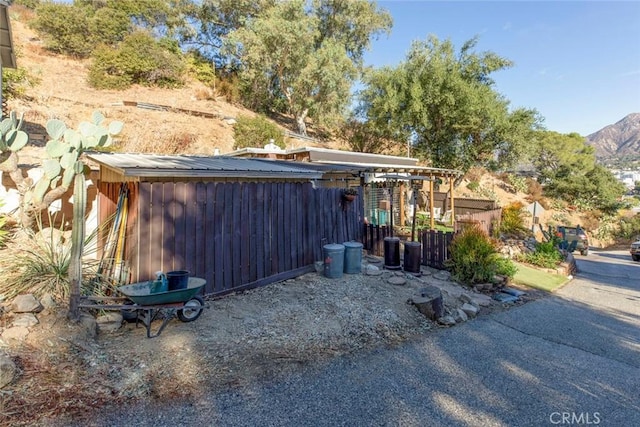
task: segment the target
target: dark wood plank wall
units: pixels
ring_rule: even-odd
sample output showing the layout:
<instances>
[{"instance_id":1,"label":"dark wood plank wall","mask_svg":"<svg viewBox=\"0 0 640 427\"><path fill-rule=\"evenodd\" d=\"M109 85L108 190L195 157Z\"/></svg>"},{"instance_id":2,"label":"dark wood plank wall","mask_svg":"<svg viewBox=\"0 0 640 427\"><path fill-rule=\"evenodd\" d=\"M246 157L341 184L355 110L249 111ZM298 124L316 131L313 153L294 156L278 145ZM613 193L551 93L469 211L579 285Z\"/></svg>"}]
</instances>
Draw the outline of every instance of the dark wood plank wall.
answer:
<instances>
[{"instance_id":1,"label":"dark wood plank wall","mask_svg":"<svg viewBox=\"0 0 640 427\"><path fill-rule=\"evenodd\" d=\"M428 266L439 269L444 269L446 260L450 259L450 252L449 248L454 236L454 232L446 232L434 230L424 230L419 236L422 246L422 264Z\"/></svg>"},{"instance_id":2,"label":"dark wood plank wall","mask_svg":"<svg viewBox=\"0 0 640 427\"><path fill-rule=\"evenodd\" d=\"M346 241L362 241L362 196L351 202L342 201L341 188L325 188L313 189L311 183L281 182L177 182L129 183L136 204L130 203L131 217L137 220L128 227L129 241L136 245L127 245L127 258L130 264L132 283L150 279L156 271L189 270L192 275L207 279L206 294L222 294L245 288L263 285L313 270L313 262L323 259L322 246L328 243L342 243ZM120 183L101 183L101 219L115 210Z\"/></svg>"}]
</instances>

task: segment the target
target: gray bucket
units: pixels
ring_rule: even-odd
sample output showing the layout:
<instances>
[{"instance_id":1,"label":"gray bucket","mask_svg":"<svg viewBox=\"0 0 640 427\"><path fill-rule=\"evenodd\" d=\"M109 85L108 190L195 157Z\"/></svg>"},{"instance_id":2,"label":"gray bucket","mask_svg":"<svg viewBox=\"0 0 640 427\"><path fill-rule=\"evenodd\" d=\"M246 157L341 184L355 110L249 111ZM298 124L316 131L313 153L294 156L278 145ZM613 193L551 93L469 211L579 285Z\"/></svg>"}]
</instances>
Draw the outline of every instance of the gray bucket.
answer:
<instances>
[{"instance_id":1,"label":"gray bucket","mask_svg":"<svg viewBox=\"0 0 640 427\"><path fill-rule=\"evenodd\" d=\"M189 271L183 270L178 270L176 271L171 271L166 273L168 284L168 290L170 291L174 290L185 289L188 287Z\"/></svg>"},{"instance_id":2,"label":"gray bucket","mask_svg":"<svg viewBox=\"0 0 640 427\"><path fill-rule=\"evenodd\" d=\"M341 244L328 244L323 246L324 262L324 275L329 278L339 278L343 276L345 246Z\"/></svg>"},{"instance_id":3,"label":"gray bucket","mask_svg":"<svg viewBox=\"0 0 640 427\"><path fill-rule=\"evenodd\" d=\"M345 242L344 244L345 250L344 273L351 274L356 274L361 273L362 257L363 244L356 242Z\"/></svg>"}]
</instances>

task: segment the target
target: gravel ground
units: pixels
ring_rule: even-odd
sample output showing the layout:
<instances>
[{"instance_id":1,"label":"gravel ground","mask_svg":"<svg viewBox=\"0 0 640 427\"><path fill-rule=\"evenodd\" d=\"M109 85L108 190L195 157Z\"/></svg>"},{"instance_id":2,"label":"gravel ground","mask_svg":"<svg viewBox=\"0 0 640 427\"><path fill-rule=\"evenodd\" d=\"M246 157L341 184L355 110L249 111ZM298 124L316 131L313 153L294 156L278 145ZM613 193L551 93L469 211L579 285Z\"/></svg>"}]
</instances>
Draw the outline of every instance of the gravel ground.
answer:
<instances>
[{"instance_id":1,"label":"gravel ground","mask_svg":"<svg viewBox=\"0 0 640 427\"><path fill-rule=\"evenodd\" d=\"M79 425L95 419L93 414L111 406L152 400L156 402L195 401L211 390L242 388L261 380L272 380L311 364L324 363L336 357L399 344L444 327L425 318L408 300L428 284L440 286L444 291L445 306L451 310L462 303L456 297L462 291L474 293L448 280L445 272L423 268L423 276L417 277L399 272L379 271L377 275L354 274L333 280L313 272L290 280L208 301L208 307L196 321L187 323L172 319L159 337L148 339L144 327L129 323L112 333L99 333L95 339L81 327L72 327L57 314L40 315L41 323L29 335L26 342L9 352L25 366L7 402L8 409L20 403L21 408L47 406L37 421L46 425L46 418L53 425L69 425L73 418ZM34 395L31 390L37 385L44 390L56 390L55 401L41 402L42 394ZM481 309L480 315L507 307L495 302ZM15 417L13 425L33 425L33 417ZM404 285L389 284L391 278L407 279ZM156 329L162 323L157 321L153 325ZM371 258L372 263L379 264L379 260Z\"/></svg>"}]
</instances>

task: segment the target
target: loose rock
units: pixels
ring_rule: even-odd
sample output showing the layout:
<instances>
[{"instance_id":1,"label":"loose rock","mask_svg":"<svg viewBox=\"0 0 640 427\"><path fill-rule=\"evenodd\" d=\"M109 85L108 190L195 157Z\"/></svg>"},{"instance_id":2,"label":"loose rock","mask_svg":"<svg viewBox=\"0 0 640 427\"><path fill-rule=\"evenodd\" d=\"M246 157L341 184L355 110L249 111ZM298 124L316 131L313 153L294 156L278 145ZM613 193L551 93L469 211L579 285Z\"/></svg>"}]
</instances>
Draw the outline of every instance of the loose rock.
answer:
<instances>
[{"instance_id":1,"label":"loose rock","mask_svg":"<svg viewBox=\"0 0 640 427\"><path fill-rule=\"evenodd\" d=\"M473 305L469 303L466 303L462 305L461 310L468 316L472 318L476 317L478 313L478 308Z\"/></svg>"},{"instance_id":2,"label":"loose rock","mask_svg":"<svg viewBox=\"0 0 640 427\"><path fill-rule=\"evenodd\" d=\"M32 313L23 313L16 316L13 321L11 325L15 327L20 326L28 328L36 325L39 323L37 317Z\"/></svg>"},{"instance_id":3,"label":"loose rock","mask_svg":"<svg viewBox=\"0 0 640 427\"><path fill-rule=\"evenodd\" d=\"M452 316L448 315L442 317L437 320L439 324L441 324L447 326L452 326L456 324L456 322L454 318Z\"/></svg>"},{"instance_id":4,"label":"loose rock","mask_svg":"<svg viewBox=\"0 0 640 427\"><path fill-rule=\"evenodd\" d=\"M22 341L26 338L29 333L29 328L22 326L14 326L16 327L11 327L4 330L1 337L5 340L15 340Z\"/></svg>"},{"instance_id":5,"label":"loose rock","mask_svg":"<svg viewBox=\"0 0 640 427\"><path fill-rule=\"evenodd\" d=\"M398 286L405 285L407 281L406 280L404 277L397 276L393 276L387 280L388 283Z\"/></svg>"},{"instance_id":6,"label":"loose rock","mask_svg":"<svg viewBox=\"0 0 640 427\"><path fill-rule=\"evenodd\" d=\"M122 313L111 312L96 318L97 327L99 332L113 332L117 330L122 326L123 318Z\"/></svg>"},{"instance_id":7,"label":"loose rock","mask_svg":"<svg viewBox=\"0 0 640 427\"><path fill-rule=\"evenodd\" d=\"M11 306L11 310L15 313L33 313L40 312L43 308L39 301L31 294L25 294L23 295L18 295L13 301Z\"/></svg>"},{"instance_id":8,"label":"loose rock","mask_svg":"<svg viewBox=\"0 0 640 427\"><path fill-rule=\"evenodd\" d=\"M454 311L454 318L457 324L458 323L463 322L468 320L468 316L467 315L462 309L458 308Z\"/></svg>"}]
</instances>

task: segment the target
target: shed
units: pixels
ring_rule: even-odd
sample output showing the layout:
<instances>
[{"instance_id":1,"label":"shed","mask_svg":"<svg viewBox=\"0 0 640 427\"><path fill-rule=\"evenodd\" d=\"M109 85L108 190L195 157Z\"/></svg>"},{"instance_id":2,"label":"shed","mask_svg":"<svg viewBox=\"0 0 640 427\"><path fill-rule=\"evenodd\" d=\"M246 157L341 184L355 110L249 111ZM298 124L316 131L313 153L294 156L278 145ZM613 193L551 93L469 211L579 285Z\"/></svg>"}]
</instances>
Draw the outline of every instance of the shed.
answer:
<instances>
[{"instance_id":1,"label":"shed","mask_svg":"<svg viewBox=\"0 0 640 427\"><path fill-rule=\"evenodd\" d=\"M218 156L213 157L94 153L87 156L99 166L98 191L98 209L100 222L104 222L115 212L120 190L123 186L129 191L127 224L123 258L128 269L130 283L153 278L155 271L187 270L194 276L207 279L205 293L218 295L291 278L312 270L315 261L322 260L323 244L362 240L362 197L348 203L342 199L342 188L360 183L360 169L356 166L298 164L291 162Z\"/></svg>"}]
</instances>

